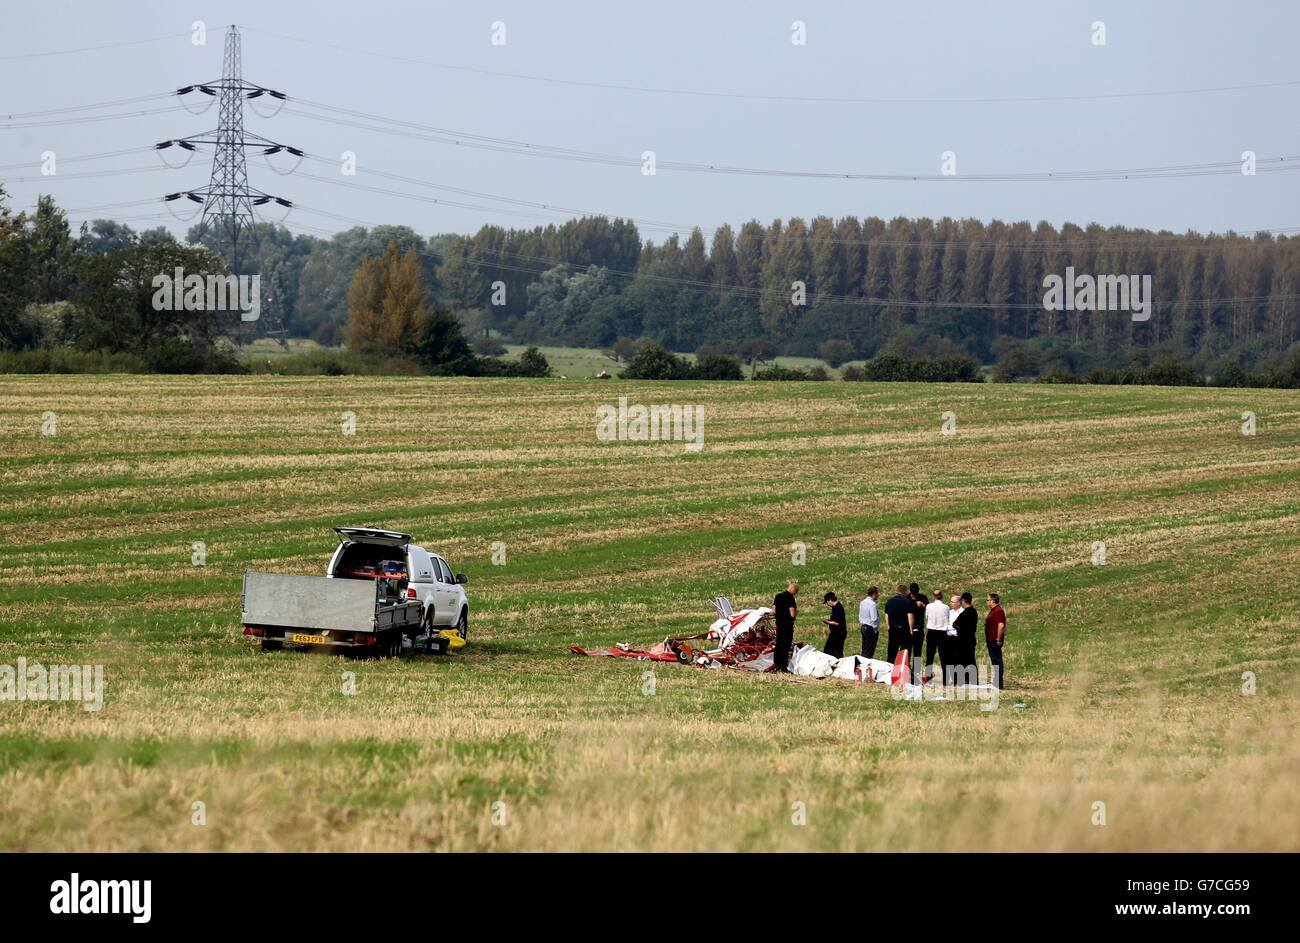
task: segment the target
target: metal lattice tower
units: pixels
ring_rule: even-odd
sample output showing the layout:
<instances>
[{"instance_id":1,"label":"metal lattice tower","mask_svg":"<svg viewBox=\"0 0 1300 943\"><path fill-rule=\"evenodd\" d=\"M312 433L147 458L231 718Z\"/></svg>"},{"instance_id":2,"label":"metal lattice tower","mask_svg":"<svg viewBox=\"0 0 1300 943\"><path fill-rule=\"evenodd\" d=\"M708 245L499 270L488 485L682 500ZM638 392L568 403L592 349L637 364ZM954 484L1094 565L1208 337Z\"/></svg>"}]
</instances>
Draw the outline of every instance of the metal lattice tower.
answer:
<instances>
[{"instance_id":1,"label":"metal lattice tower","mask_svg":"<svg viewBox=\"0 0 1300 943\"><path fill-rule=\"evenodd\" d=\"M246 164L243 113L244 91L242 77L241 42L237 29L231 25L225 36L222 78L216 87L219 93L219 125L215 132L215 152L200 225L201 231L212 232L216 241L216 250L228 259L233 273L239 270L241 237L250 232L254 224L253 205L254 194L249 190Z\"/></svg>"},{"instance_id":2,"label":"metal lattice tower","mask_svg":"<svg viewBox=\"0 0 1300 943\"><path fill-rule=\"evenodd\" d=\"M242 274L243 251L250 238L256 238L256 207L272 203L291 210L293 203L249 186L245 152L248 147L258 148L265 156L285 151L302 160L305 154L300 150L244 130L244 101L266 95L281 102L288 100L283 92L245 82L242 76L241 38L236 26L231 25L225 36L222 78L218 81L186 86L176 91L179 97L196 91L219 100L219 124L216 129L197 135L160 142L155 147L160 150L174 146L193 152L199 144L212 146L214 150L210 181L207 187L167 194L164 200L172 201L184 198L203 205L198 233L210 235L213 249L227 259L232 274ZM283 325L273 309L262 312L262 325L265 335L277 338L287 348Z\"/></svg>"}]
</instances>

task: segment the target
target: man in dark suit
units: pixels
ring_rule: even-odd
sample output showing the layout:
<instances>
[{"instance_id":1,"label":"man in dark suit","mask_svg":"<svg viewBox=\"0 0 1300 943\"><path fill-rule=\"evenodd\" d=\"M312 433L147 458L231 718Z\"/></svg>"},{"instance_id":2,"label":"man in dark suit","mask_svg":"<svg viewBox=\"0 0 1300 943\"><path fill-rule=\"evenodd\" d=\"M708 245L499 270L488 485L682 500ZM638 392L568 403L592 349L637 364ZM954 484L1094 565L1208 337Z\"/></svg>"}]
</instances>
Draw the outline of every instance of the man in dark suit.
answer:
<instances>
[{"instance_id":1,"label":"man in dark suit","mask_svg":"<svg viewBox=\"0 0 1300 943\"><path fill-rule=\"evenodd\" d=\"M958 653L955 669L956 673L951 683L962 684L978 684L978 673L975 654L978 623L978 613L973 604L973 597L968 591L961 595L961 609L955 621L957 636L954 647Z\"/></svg>"},{"instance_id":2,"label":"man in dark suit","mask_svg":"<svg viewBox=\"0 0 1300 943\"><path fill-rule=\"evenodd\" d=\"M911 660L915 675L919 680L924 645L926 608L930 601L924 593L920 592L919 585L914 582L909 585L909 595L916 607L913 633L911 639Z\"/></svg>"},{"instance_id":3,"label":"man in dark suit","mask_svg":"<svg viewBox=\"0 0 1300 943\"><path fill-rule=\"evenodd\" d=\"M793 642L794 625L797 614L797 606L795 598L799 590L798 584L792 581L788 584L787 589L775 596L773 606L776 625L776 639L774 651L774 671L785 673L789 672L788 664Z\"/></svg>"}]
</instances>

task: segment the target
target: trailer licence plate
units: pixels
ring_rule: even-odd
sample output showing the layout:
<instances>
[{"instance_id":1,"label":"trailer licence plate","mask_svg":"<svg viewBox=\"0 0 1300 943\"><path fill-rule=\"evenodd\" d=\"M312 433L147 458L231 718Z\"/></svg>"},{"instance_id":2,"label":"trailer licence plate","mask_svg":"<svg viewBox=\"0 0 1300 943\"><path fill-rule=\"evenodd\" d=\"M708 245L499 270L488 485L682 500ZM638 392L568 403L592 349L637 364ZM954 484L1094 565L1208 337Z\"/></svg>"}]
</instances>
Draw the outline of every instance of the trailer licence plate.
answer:
<instances>
[{"instance_id":1,"label":"trailer licence plate","mask_svg":"<svg viewBox=\"0 0 1300 943\"><path fill-rule=\"evenodd\" d=\"M322 637L315 635L296 633L290 635L290 642L305 644L321 644L326 641Z\"/></svg>"}]
</instances>

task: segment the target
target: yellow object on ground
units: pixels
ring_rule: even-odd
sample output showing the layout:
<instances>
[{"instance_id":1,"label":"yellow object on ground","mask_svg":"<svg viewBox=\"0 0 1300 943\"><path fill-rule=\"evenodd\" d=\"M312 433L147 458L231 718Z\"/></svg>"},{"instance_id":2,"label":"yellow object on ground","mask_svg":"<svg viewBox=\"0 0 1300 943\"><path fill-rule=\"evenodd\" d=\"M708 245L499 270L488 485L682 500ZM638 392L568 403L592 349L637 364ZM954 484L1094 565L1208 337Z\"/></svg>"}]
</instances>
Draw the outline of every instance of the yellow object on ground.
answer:
<instances>
[{"instance_id":1,"label":"yellow object on ground","mask_svg":"<svg viewBox=\"0 0 1300 943\"><path fill-rule=\"evenodd\" d=\"M453 651L458 650L464 647L466 643L465 639L461 637L455 629L444 629L437 634L449 640L449 650Z\"/></svg>"}]
</instances>

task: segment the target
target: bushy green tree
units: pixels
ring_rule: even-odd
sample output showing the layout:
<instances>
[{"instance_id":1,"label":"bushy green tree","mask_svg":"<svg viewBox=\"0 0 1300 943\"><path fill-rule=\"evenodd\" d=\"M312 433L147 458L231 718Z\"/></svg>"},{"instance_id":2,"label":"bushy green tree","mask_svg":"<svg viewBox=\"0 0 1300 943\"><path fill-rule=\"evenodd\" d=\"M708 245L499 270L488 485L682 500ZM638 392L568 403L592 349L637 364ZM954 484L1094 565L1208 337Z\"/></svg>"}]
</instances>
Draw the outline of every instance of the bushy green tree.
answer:
<instances>
[{"instance_id":1,"label":"bushy green tree","mask_svg":"<svg viewBox=\"0 0 1300 943\"><path fill-rule=\"evenodd\" d=\"M845 340L836 338L832 338L820 343L818 350L819 356L833 368L837 368L847 361L853 359L856 353L852 344Z\"/></svg>"},{"instance_id":2,"label":"bushy green tree","mask_svg":"<svg viewBox=\"0 0 1300 943\"><path fill-rule=\"evenodd\" d=\"M548 377L551 373L551 368L544 354L535 346L529 346L520 356L518 363L518 371L516 375L527 377Z\"/></svg>"},{"instance_id":3,"label":"bushy green tree","mask_svg":"<svg viewBox=\"0 0 1300 943\"><path fill-rule=\"evenodd\" d=\"M478 362L464 336L460 322L452 312L439 309L430 313L424 323L421 337L414 351L415 355L431 374L447 376L460 375L472 375L478 372Z\"/></svg>"},{"instance_id":4,"label":"bushy green tree","mask_svg":"<svg viewBox=\"0 0 1300 943\"><path fill-rule=\"evenodd\" d=\"M72 343L84 349L139 354L158 372L186 373L201 372L233 372L239 369L228 342L239 321L237 315L200 309L187 310L183 304L158 305L157 275L171 276L179 267L187 278L227 274L225 263L204 248L163 241L144 241L133 235L127 245L80 258L72 301L78 310L70 330Z\"/></svg>"},{"instance_id":5,"label":"bushy green tree","mask_svg":"<svg viewBox=\"0 0 1300 943\"><path fill-rule=\"evenodd\" d=\"M682 379L689 375L689 366L684 359L670 352L659 343L651 343L643 346L638 350L622 373L624 379L662 380Z\"/></svg>"},{"instance_id":6,"label":"bushy green tree","mask_svg":"<svg viewBox=\"0 0 1300 943\"><path fill-rule=\"evenodd\" d=\"M743 376L740 363L733 357L721 354L707 354L698 358L690 371L690 376L695 379L710 380L742 380Z\"/></svg>"}]
</instances>

